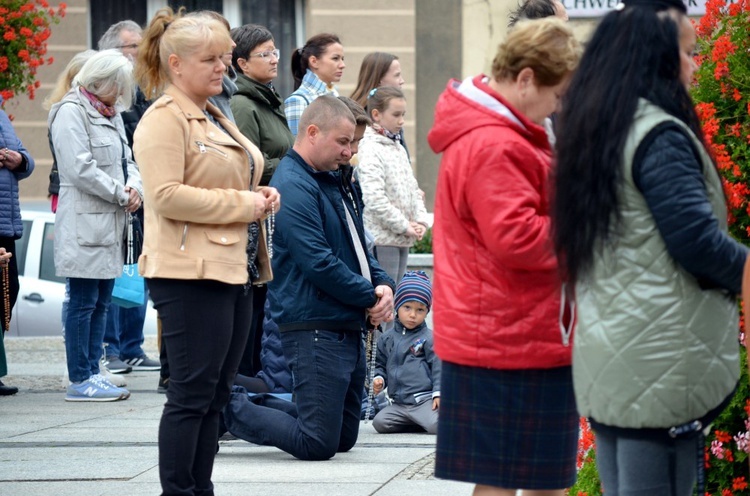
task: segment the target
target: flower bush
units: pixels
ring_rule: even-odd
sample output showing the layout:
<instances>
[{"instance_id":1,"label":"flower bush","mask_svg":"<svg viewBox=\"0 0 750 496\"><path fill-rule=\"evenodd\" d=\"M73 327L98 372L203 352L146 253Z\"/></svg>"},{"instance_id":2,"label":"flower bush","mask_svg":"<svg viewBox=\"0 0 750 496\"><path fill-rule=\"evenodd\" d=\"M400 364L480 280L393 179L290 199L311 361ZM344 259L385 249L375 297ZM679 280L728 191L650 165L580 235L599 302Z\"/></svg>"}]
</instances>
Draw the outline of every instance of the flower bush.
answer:
<instances>
[{"instance_id":1,"label":"flower bush","mask_svg":"<svg viewBox=\"0 0 750 496\"><path fill-rule=\"evenodd\" d=\"M707 0L705 14L695 26L698 37L696 61L699 66L692 91L703 129L706 145L714 157L721 176L729 209L728 216L730 231L735 238L746 245L750 244L750 112L750 0ZM750 450L750 388L748 384L746 347L742 346L742 379L730 404L714 423L706 441L705 461L706 473L706 496L750 495L750 470L748 466L748 454ZM740 344L745 345L745 334L739 330Z\"/></svg>"},{"instance_id":2,"label":"flower bush","mask_svg":"<svg viewBox=\"0 0 750 496\"><path fill-rule=\"evenodd\" d=\"M744 245L750 245L750 117L750 0L707 0L705 15L695 24L698 41L696 61L699 66L692 89L692 94L701 121L707 147L713 156L720 172L729 210L728 219L731 234ZM750 387L748 383L747 352L745 347L744 322L740 322L738 336L741 346L741 381L730 404L711 426L711 431L706 438L705 457L705 492L702 496L737 496L750 494L750 470L748 464L750 449ZM593 446L593 437L584 421L581 428L578 481L569 492L569 496L597 496L603 493L596 473Z\"/></svg>"},{"instance_id":3,"label":"flower bush","mask_svg":"<svg viewBox=\"0 0 750 496\"><path fill-rule=\"evenodd\" d=\"M6 102L21 93L27 93L30 99L34 98L36 89L41 85L35 78L39 66L53 63L53 57L45 57L47 50L47 41L51 33L49 25L58 23L65 14L66 4L62 3L55 9L45 0L4 0L0 5L0 35L3 39L0 43L0 94Z\"/></svg>"}]
</instances>

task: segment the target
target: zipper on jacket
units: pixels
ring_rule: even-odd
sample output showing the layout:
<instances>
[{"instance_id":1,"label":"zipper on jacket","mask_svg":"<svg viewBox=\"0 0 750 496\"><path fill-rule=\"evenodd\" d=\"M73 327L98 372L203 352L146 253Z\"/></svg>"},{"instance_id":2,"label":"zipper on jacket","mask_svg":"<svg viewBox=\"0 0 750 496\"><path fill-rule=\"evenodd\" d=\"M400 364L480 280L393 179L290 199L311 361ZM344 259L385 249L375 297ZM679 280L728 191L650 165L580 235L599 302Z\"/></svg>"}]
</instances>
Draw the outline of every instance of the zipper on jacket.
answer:
<instances>
[{"instance_id":1,"label":"zipper on jacket","mask_svg":"<svg viewBox=\"0 0 750 496\"><path fill-rule=\"evenodd\" d=\"M208 150L212 150L214 152L219 154L225 158L229 155L225 153L217 148L214 147L209 145L207 146L204 142L196 140L196 143L199 149L201 154L205 154Z\"/></svg>"},{"instance_id":2,"label":"zipper on jacket","mask_svg":"<svg viewBox=\"0 0 750 496\"><path fill-rule=\"evenodd\" d=\"M180 251L185 251L186 237L187 237L188 229L188 225L189 224L185 223L181 240Z\"/></svg>"}]
</instances>

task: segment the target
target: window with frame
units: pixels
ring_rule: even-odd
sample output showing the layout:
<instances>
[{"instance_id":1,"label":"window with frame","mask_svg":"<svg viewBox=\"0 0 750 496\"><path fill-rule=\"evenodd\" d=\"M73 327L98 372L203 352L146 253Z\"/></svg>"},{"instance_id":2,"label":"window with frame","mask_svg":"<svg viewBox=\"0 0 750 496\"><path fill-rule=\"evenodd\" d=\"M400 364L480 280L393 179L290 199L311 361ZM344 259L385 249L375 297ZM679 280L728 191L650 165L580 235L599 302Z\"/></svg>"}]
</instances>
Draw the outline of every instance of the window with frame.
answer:
<instances>
[{"instance_id":1,"label":"window with frame","mask_svg":"<svg viewBox=\"0 0 750 496\"><path fill-rule=\"evenodd\" d=\"M98 41L111 25L124 20L132 20L141 26L145 26L148 20L147 0L119 0L115 2L90 0L91 31L91 43L93 49L98 49Z\"/></svg>"}]
</instances>

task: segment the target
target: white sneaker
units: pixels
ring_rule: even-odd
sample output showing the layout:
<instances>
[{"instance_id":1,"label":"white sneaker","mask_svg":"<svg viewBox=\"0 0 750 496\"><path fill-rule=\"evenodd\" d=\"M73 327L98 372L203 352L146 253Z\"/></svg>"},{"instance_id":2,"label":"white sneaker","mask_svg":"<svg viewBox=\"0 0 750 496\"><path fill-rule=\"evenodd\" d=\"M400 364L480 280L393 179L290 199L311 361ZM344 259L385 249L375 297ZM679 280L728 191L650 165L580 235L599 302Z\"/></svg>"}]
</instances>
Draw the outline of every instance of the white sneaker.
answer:
<instances>
[{"instance_id":1,"label":"white sneaker","mask_svg":"<svg viewBox=\"0 0 750 496\"><path fill-rule=\"evenodd\" d=\"M109 382L113 385L121 388L126 386L126 381L123 376L114 374L110 372L108 368L100 361L100 370L99 374L105 378Z\"/></svg>"}]
</instances>

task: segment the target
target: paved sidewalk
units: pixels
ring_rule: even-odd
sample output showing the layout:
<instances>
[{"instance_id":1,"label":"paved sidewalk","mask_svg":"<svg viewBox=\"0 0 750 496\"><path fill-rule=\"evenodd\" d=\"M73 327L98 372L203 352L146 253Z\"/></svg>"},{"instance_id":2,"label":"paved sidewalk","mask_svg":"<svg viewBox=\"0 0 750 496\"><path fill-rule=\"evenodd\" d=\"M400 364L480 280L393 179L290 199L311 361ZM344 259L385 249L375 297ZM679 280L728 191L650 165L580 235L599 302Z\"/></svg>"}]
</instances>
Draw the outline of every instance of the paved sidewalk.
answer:
<instances>
[{"instance_id":1,"label":"paved sidewalk","mask_svg":"<svg viewBox=\"0 0 750 496\"><path fill-rule=\"evenodd\" d=\"M10 374L3 382L21 388L15 397L0 397L0 495L27 496L160 495L157 458L157 434L164 396L155 392L158 372L136 372L126 375L132 397L125 401L110 403L65 403L61 379L64 368L64 350L61 338L5 338ZM427 434L378 435L370 424L362 423L359 441L353 450L323 462L299 461L277 449L250 444L240 440L221 441L213 476L217 496L299 496L314 495L337 496L399 496L403 495L460 496L472 494L473 485L435 479L433 475L435 437ZM147 337L145 347L149 356L156 357L155 337Z\"/></svg>"}]
</instances>

